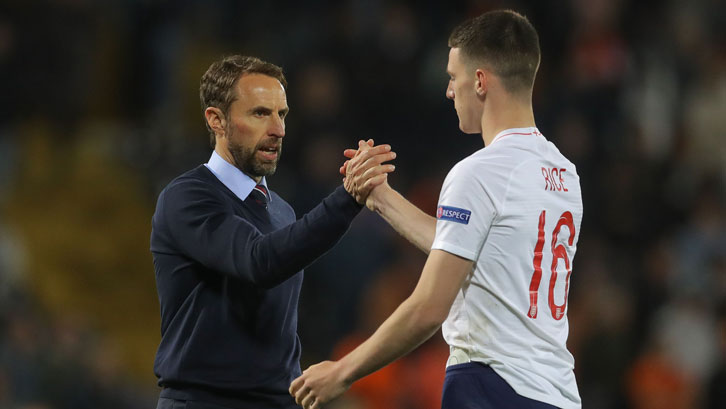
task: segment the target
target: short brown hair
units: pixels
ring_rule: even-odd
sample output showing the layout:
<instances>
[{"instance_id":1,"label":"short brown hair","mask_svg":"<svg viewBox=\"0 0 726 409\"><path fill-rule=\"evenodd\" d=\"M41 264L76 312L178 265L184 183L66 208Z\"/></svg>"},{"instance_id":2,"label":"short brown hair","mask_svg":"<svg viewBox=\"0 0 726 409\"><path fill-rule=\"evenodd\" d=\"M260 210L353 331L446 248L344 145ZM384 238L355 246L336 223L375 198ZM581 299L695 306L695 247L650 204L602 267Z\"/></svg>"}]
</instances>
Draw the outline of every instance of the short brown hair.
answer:
<instances>
[{"instance_id":1,"label":"short brown hair","mask_svg":"<svg viewBox=\"0 0 726 409\"><path fill-rule=\"evenodd\" d=\"M235 87L238 80L245 74L250 74L254 73L266 75L276 79L287 89L287 83L281 67L255 57L238 55L231 55L213 63L201 78L200 85L200 97L203 114L208 107L217 107L226 115L230 106L236 98ZM210 135L210 144L213 148L216 142L214 132L205 119L205 123Z\"/></svg>"},{"instance_id":2,"label":"short brown hair","mask_svg":"<svg viewBox=\"0 0 726 409\"><path fill-rule=\"evenodd\" d=\"M497 76L501 78L504 86L510 93L518 93L531 90L540 61L540 52L538 35L535 29L525 16L511 10L498 10L485 13L479 16L466 21L455 28L448 39L448 46L454 48L460 48L462 55L466 59L482 63Z\"/></svg>"}]
</instances>

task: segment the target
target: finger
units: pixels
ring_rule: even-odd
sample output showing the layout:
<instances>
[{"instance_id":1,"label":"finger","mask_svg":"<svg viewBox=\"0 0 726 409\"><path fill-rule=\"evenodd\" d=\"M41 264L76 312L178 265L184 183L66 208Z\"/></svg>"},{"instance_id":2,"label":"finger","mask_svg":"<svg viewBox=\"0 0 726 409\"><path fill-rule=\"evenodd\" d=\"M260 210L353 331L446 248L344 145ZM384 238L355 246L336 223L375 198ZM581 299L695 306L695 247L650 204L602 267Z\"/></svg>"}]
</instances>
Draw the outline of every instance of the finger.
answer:
<instances>
[{"instance_id":1,"label":"finger","mask_svg":"<svg viewBox=\"0 0 726 409\"><path fill-rule=\"evenodd\" d=\"M316 397L314 393L309 393L300 403L300 404L303 408L308 409L316 402Z\"/></svg>"},{"instance_id":2,"label":"finger","mask_svg":"<svg viewBox=\"0 0 726 409\"><path fill-rule=\"evenodd\" d=\"M346 169L346 177L357 177L369 169L382 163L395 159L397 153L393 152L386 152L385 149L380 149L376 147L365 153L351 160ZM371 156L370 152L374 149L381 151L385 153L381 153Z\"/></svg>"},{"instance_id":3,"label":"finger","mask_svg":"<svg viewBox=\"0 0 726 409\"><path fill-rule=\"evenodd\" d=\"M354 166L354 168L349 168L348 173L355 176L361 175L370 169L383 163L392 160L396 158L396 152L389 152L387 153L381 154L373 156L362 162Z\"/></svg>"},{"instance_id":4,"label":"finger","mask_svg":"<svg viewBox=\"0 0 726 409\"><path fill-rule=\"evenodd\" d=\"M360 151L364 150L363 148L369 147L365 141L361 140L359 140L358 143L358 150L360 154Z\"/></svg>"},{"instance_id":5,"label":"finger","mask_svg":"<svg viewBox=\"0 0 726 409\"><path fill-rule=\"evenodd\" d=\"M353 158L370 149L371 147L365 142L361 140L359 140L358 145L358 149L348 149L344 150L344 156L348 157L349 158Z\"/></svg>"},{"instance_id":6,"label":"finger","mask_svg":"<svg viewBox=\"0 0 726 409\"><path fill-rule=\"evenodd\" d=\"M378 175L367 180L365 184L364 183L362 191L363 190L367 192L368 192L374 188L384 183L387 179L388 174L387 173L383 173L383 174Z\"/></svg>"},{"instance_id":7,"label":"finger","mask_svg":"<svg viewBox=\"0 0 726 409\"><path fill-rule=\"evenodd\" d=\"M346 160L342 166L340 167L339 172L341 175L345 176L346 174L347 166L349 162L349 160Z\"/></svg>"},{"instance_id":8,"label":"finger","mask_svg":"<svg viewBox=\"0 0 726 409\"><path fill-rule=\"evenodd\" d=\"M360 140L358 145L359 147L359 149L367 150L375 146L374 145L373 139L370 139L367 141Z\"/></svg>"},{"instance_id":9,"label":"finger","mask_svg":"<svg viewBox=\"0 0 726 409\"><path fill-rule=\"evenodd\" d=\"M289 388L289 391L290 395L295 396L296 393L299 388L304 382L301 375L301 377L296 378L291 384Z\"/></svg>"},{"instance_id":10,"label":"finger","mask_svg":"<svg viewBox=\"0 0 726 409\"><path fill-rule=\"evenodd\" d=\"M390 173L395 171L395 165L389 164L385 164L387 165L382 165L373 167L369 169L361 175L361 179L366 180L384 173Z\"/></svg>"},{"instance_id":11,"label":"finger","mask_svg":"<svg viewBox=\"0 0 726 409\"><path fill-rule=\"evenodd\" d=\"M391 152L391 146L386 144L387 145L381 145L370 148L362 152L359 149L359 154L355 158L351 159L351 164L356 168L356 172L359 172L358 165L367 162L370 158L382 155L388 155L393 154L393 156L388 159L382 160L381 163L395 158L395 152Z\"/></svg>"},{"instance_id":12,"label":"finger","mask_svg":"<svg viewBox=\"0 0 726 409\"><path fill-rule=\"evenodd\" d=\"M373 167L367 170L357 178L359 178L359 185L364 185L367 180L373 177L386 173L392 173L395 169L395 165L381 165Z\"/></svg>"},{"instance_id":13,"label":"finger","mask_svg":"<svg viewBox=\"0 0 726 409\"><path fill-rule=\"evenodd\" d=\"M383 144L381 145L374 146L364 145L363 147L367 153L372 154L378 154L387 152L391 151L391 146L388 144Z\"/></svg>"},{"instance_id":14,"label":"finger","mask_svg":"<svg viewBox=\"0 0 726 409\"><path fill-rule=\"evenodd\" d=\"M358 150L357 148L356 156L357 156L366 151L370 150L372 146L367 142L365 142L362 140L360 140L358 144Z\"/></svg>"},{"instance_id":15,"label":"finger","mask_svg":"<svg viewBox=\"0 0 726 409\"><path fill-rule=\"evenodd\" d=\"M295 400L298 405L302 405L302 401L309 395L310 391L311 390L307 387L302 387L295 395Z\"/></svg>"}]
</instances>

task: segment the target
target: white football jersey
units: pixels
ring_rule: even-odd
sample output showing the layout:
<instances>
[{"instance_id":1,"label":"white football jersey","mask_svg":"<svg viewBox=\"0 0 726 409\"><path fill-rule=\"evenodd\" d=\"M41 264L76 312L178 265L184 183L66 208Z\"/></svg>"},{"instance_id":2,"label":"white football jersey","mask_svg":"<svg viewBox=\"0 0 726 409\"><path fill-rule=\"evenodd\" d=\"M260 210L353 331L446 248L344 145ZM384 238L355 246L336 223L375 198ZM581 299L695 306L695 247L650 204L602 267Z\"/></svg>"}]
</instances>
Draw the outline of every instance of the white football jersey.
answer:
<instances>
[{"instance_id":1,"label":"white football jersey","mask_svg":"<svg viewBox=\"0 0 726 409\"><path fill-rule=\"evenodd\" d=\"M562 408L581 408L581 403L573 370L575 361L565 346L568 336L567 297L582 215L581 191L575 167L535 127L510 129L500 132L489 145L461 161L449 173L442 187L437 213L436 234L432 249L440 249L475 262L475 266L459 293L442 328L444 337L450 347L465 350L472 361L488 364L520 395Z\"/></svg>"}]
</instances>

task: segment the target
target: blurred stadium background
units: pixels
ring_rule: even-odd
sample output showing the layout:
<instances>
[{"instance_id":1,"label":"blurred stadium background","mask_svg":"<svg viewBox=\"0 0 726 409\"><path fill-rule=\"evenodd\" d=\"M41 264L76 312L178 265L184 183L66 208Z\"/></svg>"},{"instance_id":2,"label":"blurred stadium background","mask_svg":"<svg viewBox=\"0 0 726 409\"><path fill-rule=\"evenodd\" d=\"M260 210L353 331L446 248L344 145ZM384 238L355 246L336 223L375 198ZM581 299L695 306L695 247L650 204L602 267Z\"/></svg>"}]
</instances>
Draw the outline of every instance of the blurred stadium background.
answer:
<instances>
[{"instance_id":1,"label":"blurred stadium background","mask_svg":"<svg viewBox=\"0 0 726 409\"><path fill-rule=\"evenodd\" d=\"M108 0L4 0L0 6L0 409L153 408L158 392L151 367L159 338L159 312L148 242L151 216L159 190L176 175L207 160L210 153L198 101L198 82L209 63L227 53L254 54L284 67L290 83L288 98L291 109L281 166L268 183L302 214L340 183L341 151L363 137L390 143L399 154L391 185L432 213L443 177L451 165L481 146L481 138L460 134L451 102L445 99L447 34L460 20L494 8L513 8L528 15L540 33L543 59L534 94L537 126L577 165L583 188L585 211L570 293L570 349L576 357L576 373L585 408L726 408L726 5L716 0L664 1L647 0L479 1L426 2L366 0L284 2ZM412 291L425 257L403 241L377 216L365 211L339 246L306 270L299 329L303 345L303 366L344 353L363 339ZM334 408L438 408L447 349L439 334L414 353L356 385Z\"/></svg>"}]
</instances>

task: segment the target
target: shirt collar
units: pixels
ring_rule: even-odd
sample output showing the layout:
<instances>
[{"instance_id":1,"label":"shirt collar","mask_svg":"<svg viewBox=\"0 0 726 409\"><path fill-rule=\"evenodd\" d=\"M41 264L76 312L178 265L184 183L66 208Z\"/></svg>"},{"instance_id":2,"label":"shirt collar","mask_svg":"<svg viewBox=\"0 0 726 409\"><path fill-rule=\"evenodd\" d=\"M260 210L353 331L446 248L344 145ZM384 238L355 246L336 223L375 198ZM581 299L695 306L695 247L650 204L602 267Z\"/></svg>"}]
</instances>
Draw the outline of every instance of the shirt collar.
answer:
<instances>
[{"instance_id":1,"label":"shirt collar","mask_svg":"<svg viewBox=\"0 0 726 409\"><path fill-rule=\"evenodd\" d=\"M209 160L205 165L216 177L242 201L246 199L257 184L251 177L241 171L236 167L228 162L215 152L214 150ZM264 175L259 184L263 185L269 192ZM270 194L268 192L268 200L271 200Z\"/></svg>"},{"instance_id":2,"label":"shirt collar","mask_svg":"<svg viewBox=\"0 0 726 409\"><path fill-rule=\"evenodd\" d=\"M493 139L490 145L510 135L542 135L536 127L527 127L525 128L512 128L504 130L498 133Z\"/></svg>"}]
</instances>

